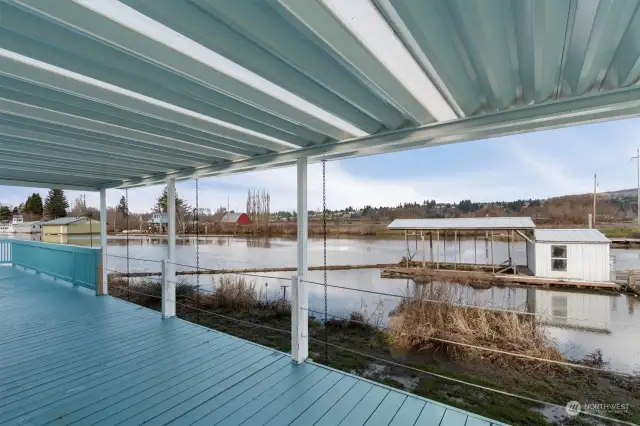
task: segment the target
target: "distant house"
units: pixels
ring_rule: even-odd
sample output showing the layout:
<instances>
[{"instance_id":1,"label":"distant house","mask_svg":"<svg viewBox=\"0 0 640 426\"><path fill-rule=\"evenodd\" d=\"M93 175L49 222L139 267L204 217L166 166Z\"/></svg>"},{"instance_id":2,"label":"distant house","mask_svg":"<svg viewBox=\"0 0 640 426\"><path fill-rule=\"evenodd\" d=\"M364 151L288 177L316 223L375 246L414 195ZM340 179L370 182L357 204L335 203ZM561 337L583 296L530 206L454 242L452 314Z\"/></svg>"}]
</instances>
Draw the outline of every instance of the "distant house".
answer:
<instances>
[{"instance_id":1,"label":"distant house","mask_svg":"<svg viewBox=\"0 0 640 426\"><path fill-rule=\"evenodd\" d=\"M253 223L246 213L227 213L220 219L220 223L224 225L234 224L241 225L249 225Z\"/></svg>"},{"instance_id":2,"label":"distant house","mask_svg":"<svg viewBox=\"0 0 640 426\"><path fill-rule=\"evenodd\" d=\"M89 219L85 217L64 217L42 223L42 233L50 235L62 235L79 234L83 235L94 234L99 234L100 230L100 225L99 221Z\"/></svg>"}]
</instances>

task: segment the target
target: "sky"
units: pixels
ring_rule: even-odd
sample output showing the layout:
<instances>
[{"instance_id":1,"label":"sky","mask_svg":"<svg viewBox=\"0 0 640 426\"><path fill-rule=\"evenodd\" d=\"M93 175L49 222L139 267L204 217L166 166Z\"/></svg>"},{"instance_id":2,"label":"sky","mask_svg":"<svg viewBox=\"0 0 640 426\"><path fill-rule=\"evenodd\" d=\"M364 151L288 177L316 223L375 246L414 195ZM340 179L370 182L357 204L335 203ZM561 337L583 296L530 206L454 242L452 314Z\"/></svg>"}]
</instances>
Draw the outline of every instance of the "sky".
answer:
<instances>
[{"instance_id":1,"label":"sky","mask_svg":"<svg viewBox=\"0 0 640 426\"><path fill-rule=\"evenodd\" d=\"M598 191L608 191L635 187L637 183L636 162L630 158L640 146L640 118L601 123L414 150L327 162L327 208L335 208L387 205L432 199L442 202L455 202L465 199L480 201L494 201L524 198L542 198L593 191L593 174L597 173ZM271 211L296 209L296 167L278 169L202 179L200 183L199 207L215 209L228 203L231 209L243 212L248 189L267 189L271 195ZM130 209L134 212L149 212L162 191L162 185L128 190ZM320 164L310 164L308 172L309 185L308 204L311 210L322 209L322 176ZM0 203L17 206L35 191L46 197L47 189L0 186ZM190 205L195 205L195 181L177 182L177 191ZM71 204L79 194L86 194L87 205L99 208L99 194L91 192L64 191ZM125 190L107 190L108 206L115 206Z\"/></svg>"},{"instance_id":2,"label":"sky","mask_svg":"<svg viewBox=\"0 0 640 426\"><path fill-rule=\"evenodd\" d=\"M455 202L465 199L480 201L512 200L522 198L541 198L593 191L593 174L598 173L599 191L605 191L636 187L636 165L630 158L640 146L640 118L463 143L352 159L327 162L327 208L354 207L388 205L432 199L442 202ZM269 82L210 50L125 6L121 3L108 0L75 0L87 7L216 69L298 108L313 112L327 122L355 136L361 135L358 129ZM296 167L278 169L204 179L200 181L200 207L215 209L220 206L227 206L236 211L244 210L248 189L267 189L271 195L271 210L294 210L296 205ZM394 67L396 75L406 87L417 94L427 83L412 58L397 41L391 29L367 9L371 4L365 1L341 2L324 0L364 41L379 47L373 54L389 67ZM129 190L130 211L149 212L162 191L162 185ZM316 210L322 207L322 177L320 164L311 164L309 168L308 208ZM35 191L46 197L47 189L0 186L0 203L13 206L23 202ZM191 205L195 205L195 183L191 181L177 183L178 193ZM108 190L108 206L115 206L125 190ZM85 192L87 204L97 208L100 203L98 193ZM372 25L357 26L352 16L370 16L366 21ZM66 191L70 204L81 193ZM111 88L131 96L143 98L120 88ZM166 107L190 114L197 114L161 103ZM104 86L101 82L85 78L97 85ZM145 98L148 102L162 102ZM215 118L202 117L211 122Z\"/></svg>"}]
</instances>

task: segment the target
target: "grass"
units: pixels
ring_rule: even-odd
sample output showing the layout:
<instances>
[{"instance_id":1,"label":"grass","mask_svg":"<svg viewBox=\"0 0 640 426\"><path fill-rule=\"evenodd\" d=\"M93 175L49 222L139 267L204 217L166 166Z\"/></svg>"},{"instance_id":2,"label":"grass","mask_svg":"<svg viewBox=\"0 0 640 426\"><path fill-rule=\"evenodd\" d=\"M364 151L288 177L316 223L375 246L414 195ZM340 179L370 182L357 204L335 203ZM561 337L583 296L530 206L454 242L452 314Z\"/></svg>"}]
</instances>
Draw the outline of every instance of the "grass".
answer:
<instances>
[{"instance_id":1,"label":"grass","mask_svg":"<svg viewBox=\"0 0 640 426\"><path fill-rule=\"evenodd\" d=\"M447 304L428 304L423 300L426 294L414 294L414 299L402 305L393 313L388 330L380 328L383 313L376 305L371 311L365 304L344 319L331 319L326 324L311 316L309 320L310 356L314 361L452 406L507 423L517 425L552 425L540 411L541 405L434 376L439 375L474 384L515 393L562 405L571 400L599 403L630 403L630 413L615 414L619 419L640 423L640 380L582 370L551 367L547 364L441 343L434 344L429 337L435 337L552 359L563 359L541 328L527 317L451 306ZM177 314L184 319L284 352L290 352L291 306L281 299L271 299L259 291L254 282L239 276L221 276L210 291L199 291L184 281L177 283ZM125 278L110 282L113 295L155 309L160 310L160 287L157 282L146 279L131 282L128 290ZM429 294L430 299L438 298L443 302L455 301L460 295L443 290ZM597 352L584 361L595 366L603 364ZM370 356L406 365L421 371L375 361ZM581 425L590 424L581 416L562 424ZM349 350L323 345L325 332L329 343ZM251 324L265 325L270 329L257 327Z\"/></svg>"},{"instance_id":2,"label":"grass","mask_svg":"<svg viewBox=\"0 0 640 426\"><path fill-rule=\"evenodd\" d=\"M456 306L461 297L461 289L447 286L435 286L432 291L419 294L409 300L404 300L393 313L386 335L389 343L393 346L409 350L419 351L429 348L445 352L450 358L473 359L481 359L486 361L504 363L506 359L510 361L513 356L481 349L471 348L460 344L492 349L525 355L550 360L563 361L564 357L554 346L543 328L531 316L518 314L511 312L501 312ZM520 358L520 363L540 367L547 367L552 365Z\"/></svg>"},{"instance_id":3,"label":"grass","mask_svg":"<svg viewBox=\"0 0 640 426\"><path fill-rule=\"evenodd\" d=\"M640 238L640 227L631 225L627 226L605 226L598 228L606 237L611 238Z\"/></svg>"}]
</instances>

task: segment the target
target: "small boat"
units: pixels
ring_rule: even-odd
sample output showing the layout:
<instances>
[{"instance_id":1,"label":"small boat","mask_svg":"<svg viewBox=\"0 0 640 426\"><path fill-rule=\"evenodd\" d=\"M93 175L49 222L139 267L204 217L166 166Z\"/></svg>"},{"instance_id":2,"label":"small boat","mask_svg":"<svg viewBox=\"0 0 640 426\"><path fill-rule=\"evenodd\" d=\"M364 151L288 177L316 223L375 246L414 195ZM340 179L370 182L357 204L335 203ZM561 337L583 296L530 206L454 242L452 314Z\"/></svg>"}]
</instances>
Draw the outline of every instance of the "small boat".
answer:
<instances>
[{"instance_id":1,"label":"small boat","mask_svg":"<svg viewBox=\"0 0 640 426\"><path fill-rule=\"evenodd\" d=\"M10 233L11 223L10 225L9 221L1 221L0 224L0 234L3 234Z\"/></svg>"},{"instance_id":2,"label":"small boat","mask_svg":"<svg viewBox=\"0 0 640 426\"><path fill-rule=\"evenodd\" d=\"M17 215L13 217L11 222L7 221L4 221L0 222L0 233L15 233L16 231L16 226L20 225L24 223L24 220L22 215Z\"/></svg>"}]
</instances>

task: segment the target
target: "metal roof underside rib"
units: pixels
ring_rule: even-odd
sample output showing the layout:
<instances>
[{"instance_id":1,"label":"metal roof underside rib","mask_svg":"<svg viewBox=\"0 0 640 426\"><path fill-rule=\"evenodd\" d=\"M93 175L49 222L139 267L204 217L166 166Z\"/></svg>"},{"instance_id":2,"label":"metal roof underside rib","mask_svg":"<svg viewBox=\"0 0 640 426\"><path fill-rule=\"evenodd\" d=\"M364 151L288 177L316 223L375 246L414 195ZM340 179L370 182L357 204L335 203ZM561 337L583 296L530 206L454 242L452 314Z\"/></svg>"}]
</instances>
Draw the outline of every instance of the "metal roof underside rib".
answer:
<instances>
[{"instance_id":1,"label":"metal roof underside rib","mask_svg":"<svg viewBox=\"0 0 640 426\"><path fill-rule=\"evenodd\" d=\"M302 157L331 160L637 116L640 112L640 0L487 0L478 4L457 0L341 0L236 2L217 0L122 0L115 2L80 0L0 0L0 184L91 189L110 187L133 187L161 183L169 178L184 179L287 166Z\"/></svg>"}]
</instances>

